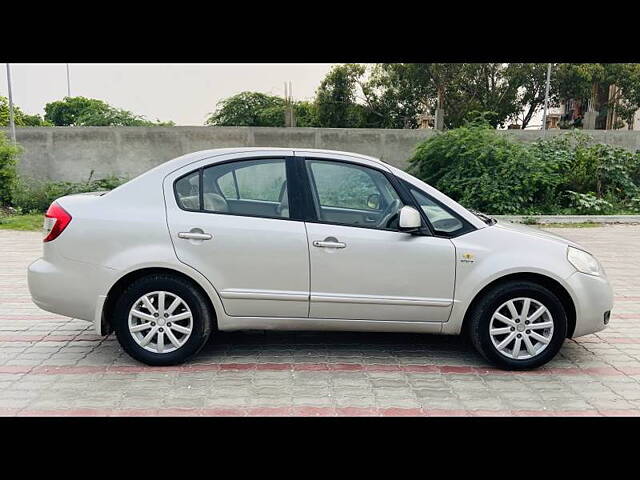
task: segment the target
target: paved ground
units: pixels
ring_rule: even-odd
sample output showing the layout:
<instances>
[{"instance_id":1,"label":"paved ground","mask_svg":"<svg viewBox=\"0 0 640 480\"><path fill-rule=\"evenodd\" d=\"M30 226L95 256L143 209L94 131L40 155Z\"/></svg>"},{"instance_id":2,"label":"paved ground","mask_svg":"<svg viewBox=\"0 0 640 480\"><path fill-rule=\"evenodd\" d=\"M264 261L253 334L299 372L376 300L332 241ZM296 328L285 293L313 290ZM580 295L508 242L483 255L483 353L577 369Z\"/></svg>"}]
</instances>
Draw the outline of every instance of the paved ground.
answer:
<instances>
[{"instance_id":1,"label":"paved ground","mask_svg":"<svg viewBox=\"0 0 640 480\"><path fill-rule=\"evenodd\" d=\"M26 281L26 266L41 253L41 236L37 233L0 231L0 416L69 415L427 415L640 415L640 226L609 226L601 228L563 229L556 231L589 247L600 257L614 286L616 301L610 327L601 333L567 341L557 358L545 367L533 372L513 373L494 370L469 347L456 337L396 334L288 333L246 333L218 334L192 363L182 367L152 368L133 362L119 347L114 337L103 338L93 335L89 323L42 312L30 302Z\"/></svg>"}]
</instances>

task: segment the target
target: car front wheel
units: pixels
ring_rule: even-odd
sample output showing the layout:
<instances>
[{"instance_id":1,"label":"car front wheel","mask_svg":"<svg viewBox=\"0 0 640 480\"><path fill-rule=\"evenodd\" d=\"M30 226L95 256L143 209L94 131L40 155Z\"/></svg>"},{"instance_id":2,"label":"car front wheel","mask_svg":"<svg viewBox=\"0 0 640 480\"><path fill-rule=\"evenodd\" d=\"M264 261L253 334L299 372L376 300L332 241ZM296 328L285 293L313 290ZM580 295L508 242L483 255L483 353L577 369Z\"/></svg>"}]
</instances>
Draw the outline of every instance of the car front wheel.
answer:
<instances>
[{"instance_id":1,"label":"car front wheel","mask_svg":"<svg viewBox=\"0 0 640 480\"><path fill-rule=\"evenodd\" d=\"M503 369L514 370L524 370L538 367L548 362L557 354L563 343L567 333L567 317L563 305L556 295L546 288L536 283L524 281L515 281L499 285L491 290L479 301L471 314L469 331L472 342L476 348L487 360Z\"/></svg>"},{"instance_id":2,"label":"car front wheel","mask_svg":"<svg viewBox=\"0 0 640 480\"><path fill-rule=\"evenodd\" d=\"M211 331L211 313L207 302L202 293L185 280L175 276L159 274L141 278L133 282L121 295L116 304L115 310L114 327L117 338L124 350L135 359L149 365L175 365L183 362L198 352L206 343Z\"/></svg>"}]
</instances>

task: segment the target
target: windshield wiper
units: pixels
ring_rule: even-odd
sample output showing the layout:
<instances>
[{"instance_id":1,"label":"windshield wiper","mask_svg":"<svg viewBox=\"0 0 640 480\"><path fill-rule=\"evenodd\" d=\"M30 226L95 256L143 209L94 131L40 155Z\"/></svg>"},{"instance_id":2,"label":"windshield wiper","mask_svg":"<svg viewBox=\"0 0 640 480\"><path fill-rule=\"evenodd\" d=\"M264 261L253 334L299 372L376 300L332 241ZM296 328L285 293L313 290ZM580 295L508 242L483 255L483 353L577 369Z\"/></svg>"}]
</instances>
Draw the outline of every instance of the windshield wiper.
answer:
<instances>
[{"instance_id":1,"label":"windshield wiper","mask_svg":"<svg viewBox=\"0 0 640 480\"><path fill-rule=\"evenodd\" d=\"M493 225L497 223L497 219L494 218L475 210L470 210L470 211L488 225Z\"/></svg>"}]
</instances>

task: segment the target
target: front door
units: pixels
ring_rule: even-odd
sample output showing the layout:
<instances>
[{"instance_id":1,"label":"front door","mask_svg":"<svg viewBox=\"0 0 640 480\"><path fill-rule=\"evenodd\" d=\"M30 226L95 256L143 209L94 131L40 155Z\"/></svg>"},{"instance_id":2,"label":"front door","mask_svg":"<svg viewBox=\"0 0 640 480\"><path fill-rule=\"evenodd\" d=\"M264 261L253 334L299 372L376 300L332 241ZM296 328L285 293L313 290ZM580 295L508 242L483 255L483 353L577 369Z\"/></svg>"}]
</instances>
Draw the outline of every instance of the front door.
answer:
<instances>
[{"instance_id":1,"label":"front door","mask_svg":"<svg viewBox=\"0 0 640 480\"><path fill-rule=\"evenodd\" d=\"M190 171L180 172L166 180L165 185L168 225L177 256L184 263L201 272L214 286L220 296L226 313L231 316L252 317L308 317L309 258L304 221L292 219L290 211L285 158L253 158L212 164Z\"/></svg>"},{"instance_id":2,"label":"front door","mask_svg":"<svg viewBox=\"0 0 640 480\"><path fill-rule=\"evenodd\" d=\"M452 307L455 273L455 248L449 239L401 232L397 227L399 210L405 203L388 178L389 173L373 167L338 161L305 159L305 168L309 179L317 219L306 224L311 264L310 318L319 318L431 322L446 322Z\"/></svg>"}]
</instances>

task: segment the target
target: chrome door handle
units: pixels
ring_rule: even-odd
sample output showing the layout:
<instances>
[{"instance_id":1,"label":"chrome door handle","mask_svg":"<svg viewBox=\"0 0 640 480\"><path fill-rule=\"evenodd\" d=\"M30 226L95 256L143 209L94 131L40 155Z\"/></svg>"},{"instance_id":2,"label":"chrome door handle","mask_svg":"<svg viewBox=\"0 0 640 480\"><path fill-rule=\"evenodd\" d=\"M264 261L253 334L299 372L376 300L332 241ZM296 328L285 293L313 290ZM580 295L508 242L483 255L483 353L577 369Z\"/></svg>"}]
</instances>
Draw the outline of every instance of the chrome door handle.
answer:
<instances>
[{"instance_id":1,"label":"chrome door handle","mask_svg":"<svg viewBox=\"0 0 640 480\"><path fill-rule=\"evenodd\" d=\"M209 240L213 238L211 234L206 233L186 232L178 232L178 237L183 239L202 240Z\"/></svg>"},{"instance_id":2,"label":"chrome door handle","mask_svg":"<svg viewBox=\"0 0 640 480\"><path fill-rule=\"evenodd\" d=\"M313 246L317 247L332 248L341 249L346 247L346 243L333 241L313 241Z\"/></svg>"}]
</instances>

